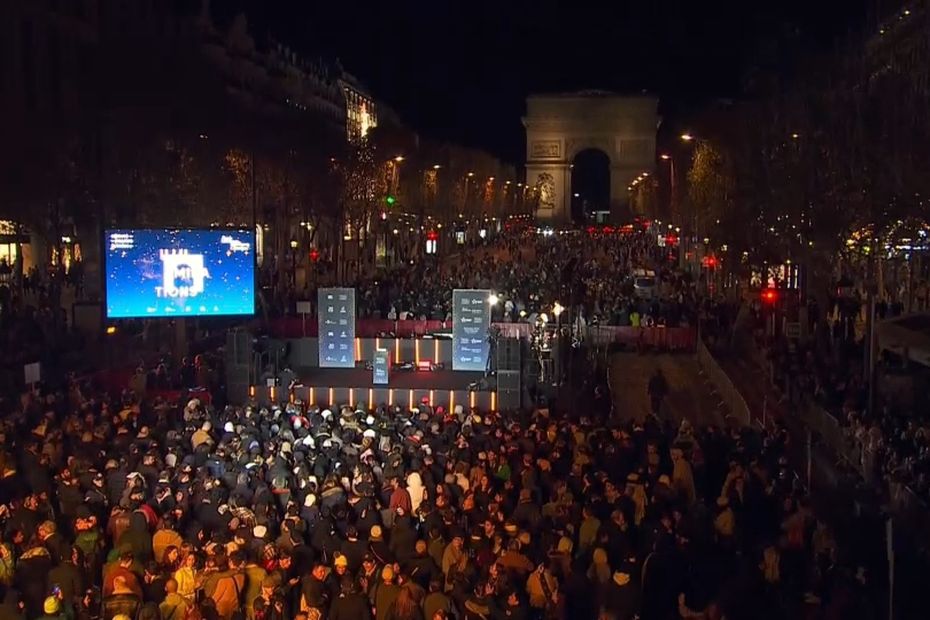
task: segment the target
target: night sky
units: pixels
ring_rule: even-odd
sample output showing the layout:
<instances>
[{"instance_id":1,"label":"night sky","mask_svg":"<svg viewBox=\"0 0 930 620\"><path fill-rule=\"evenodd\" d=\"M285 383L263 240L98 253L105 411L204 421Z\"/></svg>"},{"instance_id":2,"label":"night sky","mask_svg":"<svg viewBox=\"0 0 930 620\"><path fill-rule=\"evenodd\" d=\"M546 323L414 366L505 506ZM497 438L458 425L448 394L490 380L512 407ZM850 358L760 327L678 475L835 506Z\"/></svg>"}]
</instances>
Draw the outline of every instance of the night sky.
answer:
<instances>
[{"instance_id":1,"label":"night sky","mask_svg":"<svg viewBox=\"0 0 930 620\"><path fill-rule=\"evenodd\" d=\"M515 0L346 2L341 0L228 0L213 3L219 18L244 9L256 33L271 33L303 53L339 57L346 69L358 76L379 98L391 104L406 123L423 134L488 149L512 162L523 160L522 114L527 93L596 89L635 93L646 90L659 95L664 117L689 113L710 99L738 97L746 70L760 64L781 63L782 49L824 49L851 30L860 28L879 0L744 1L646 0Z\"/></svg>"}]
</instances>

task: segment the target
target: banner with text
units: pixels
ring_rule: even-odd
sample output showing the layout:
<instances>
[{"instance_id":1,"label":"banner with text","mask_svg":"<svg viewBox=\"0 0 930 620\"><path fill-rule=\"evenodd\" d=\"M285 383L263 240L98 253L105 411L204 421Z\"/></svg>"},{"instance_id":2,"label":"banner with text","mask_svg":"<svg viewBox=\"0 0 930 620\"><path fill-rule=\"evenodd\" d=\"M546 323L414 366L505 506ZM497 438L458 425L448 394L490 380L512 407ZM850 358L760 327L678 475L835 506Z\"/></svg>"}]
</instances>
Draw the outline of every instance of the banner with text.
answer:
<instances>
[{"instance_id":1,"label":"banner with text","mask_svg":"<svg viewBox=\"0 0 930 620\"><path fill-rule=\"evenodd\" d=\"M488 334L490 323L490 291L481 289L454 289L453 294L453 357L452 366L453 370L474 371L485 371L487 365L489 350Z\"/></svg>"},{"instance_id":2,"label":"banner with text","mask_svg":"<svg viewBox=\"0 0 930 620\"><path fill-rule=\"evenodd\" d=\"M373 385L388 385L390 373L390 354L388 350L379 349L374 352L373 361Z\"/></svg>"},{"instance_id":3,"label":"banner with text","mask_svg":"<svg viewBox=\"0 0 930 620\"><path fill-rule=\"evenodd\" d=\"M356 317L355 290L351 288L323 288L318 290L318 319L319 367L324 368L355 368L355 321Z\"/></svg>"}]
</instances>

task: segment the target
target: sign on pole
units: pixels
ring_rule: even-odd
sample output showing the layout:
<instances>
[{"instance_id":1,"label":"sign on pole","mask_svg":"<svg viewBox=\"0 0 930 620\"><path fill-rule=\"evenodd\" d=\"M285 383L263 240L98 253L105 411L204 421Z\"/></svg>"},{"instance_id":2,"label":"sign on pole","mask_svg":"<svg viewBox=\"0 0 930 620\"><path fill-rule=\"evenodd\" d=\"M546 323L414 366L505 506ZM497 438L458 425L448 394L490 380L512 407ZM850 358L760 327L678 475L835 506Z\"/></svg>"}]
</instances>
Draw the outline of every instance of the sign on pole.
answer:
<instances>
[{"instance_id":1,"label":"sign on pole","mask_svg":"<svg viewBox=\"0 0 930 620\"><path fill-rule=\"evenodd\" d=\"M487 367L490 345L488 341L488 335L490 324L490 291L483 289L453 289L453 355L452 366L453 370L470 371L485 371Z\"/></svg>"},{"instance_id":2,"label":"sign on pole","mask_svg":"<svg viewBox=\"0 0 930 620\"><path fill-rule=\"evenodd\" d=\"M319 367L324 368L355 368L355 290L351 288L325 288L318 291L318 314L319 332L318 336L319 354Z\"/></svg>"},{"instance_id":3,"label":"sign on pole","mask_svg":"<svg viewBox=\"0 0 930 620\"><path fill-rule=\"evenodd\" d=\"M24 379L26 385L33 385L37 383L41 380L41 366L39 362L24 364Z\"/></svg>"},{"instance_id":4,"label":"sign on pole","mask_svg":"<svg viewBox=\"0 0 930 620\"><path fill-rule=\"evenodd\" d=\"M390 373L390 352L384 349L379 349L374 352L373 359L373 385L388 385Z\"/></svg>"}]
</instances>

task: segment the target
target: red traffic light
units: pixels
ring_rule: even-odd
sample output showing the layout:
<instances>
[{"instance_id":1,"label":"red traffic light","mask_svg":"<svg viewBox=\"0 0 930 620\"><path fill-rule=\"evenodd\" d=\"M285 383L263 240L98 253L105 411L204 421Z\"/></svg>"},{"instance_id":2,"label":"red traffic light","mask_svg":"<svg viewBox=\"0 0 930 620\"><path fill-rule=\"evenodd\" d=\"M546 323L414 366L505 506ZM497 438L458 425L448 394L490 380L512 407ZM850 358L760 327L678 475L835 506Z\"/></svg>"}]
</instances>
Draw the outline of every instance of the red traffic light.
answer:
<instances>
[{"instance_id":1,"label":"red traffic light","mask_svg":"<svg viewBox=\"0 0 930 620\"><path fill-rule=\"evenodd\" d=\"M703 265L708 268L712 269L716 268L717 264L717 258L713 255L708 255L710 256L705 256L702 260Z\"/></svg>"},{"instance_id":2,"label":"red traffic light","mask_svg":"<svg viewBox=\"0 0 930 620\"><path fill-rule=\"evenodd\" d=\"M778 300L778 290L770 288L767 288L762 290L760 295L763 302L770 305L775 304Z\"/></svg>"},{"instance_id":3,"label":"red traffic light","mask_svg":"<svg viewBox=\"0 0 930 620\"><path fill-rule=\"evenodd\" d=\"M315 263L319 261L320 256L320 252L315 248L310 250L309 255L310 261Z\"/></svg>"}]
</instances>

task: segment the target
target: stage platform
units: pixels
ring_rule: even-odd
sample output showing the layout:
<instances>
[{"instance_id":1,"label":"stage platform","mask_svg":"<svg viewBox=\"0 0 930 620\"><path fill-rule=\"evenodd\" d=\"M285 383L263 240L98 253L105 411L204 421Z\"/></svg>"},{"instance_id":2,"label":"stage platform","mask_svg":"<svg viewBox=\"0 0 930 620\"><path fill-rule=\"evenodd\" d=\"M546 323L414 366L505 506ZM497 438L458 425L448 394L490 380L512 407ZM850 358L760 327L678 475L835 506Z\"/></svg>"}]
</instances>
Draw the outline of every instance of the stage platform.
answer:
<instances>
[{"instance_id":1,"label":"stage platform","mask_svg":"<svg viewBox=\"0 0 930 620\"><path fill-rule=\"evenodd\" d=\"M397 405L409 408L421 403L424 398L434 407L441 406L450 409L459 404L484 410L496 410L497 404L496 381L489 377L487 390L470 390L469 385L480 382L485 373L447 370L425 371L391 371L389 385L373 385L373 371L364 369L341 369L303 368L296 371L299 385L294 389L294 397L302 401L328 407L336 407L344 405L355 406L359 403ZM286 402L291 396L285 386L275 387L258 387L253 389L254 396L261 402Z\"/></svg>"}]
</instances>

